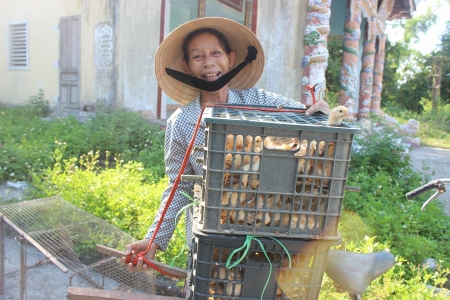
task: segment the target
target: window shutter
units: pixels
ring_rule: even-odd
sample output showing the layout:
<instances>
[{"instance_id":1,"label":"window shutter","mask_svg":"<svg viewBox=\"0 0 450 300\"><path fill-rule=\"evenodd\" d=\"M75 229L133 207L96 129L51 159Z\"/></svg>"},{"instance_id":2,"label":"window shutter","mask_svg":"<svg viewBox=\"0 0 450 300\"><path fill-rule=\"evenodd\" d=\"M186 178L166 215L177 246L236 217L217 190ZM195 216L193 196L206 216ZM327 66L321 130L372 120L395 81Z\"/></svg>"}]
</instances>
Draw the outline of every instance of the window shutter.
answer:
<instances>
[{"instance_id":1,"label":"window shutter","mask_svg":"<svg viewBox=\"0 0 450 300\"><path fill-rule=\"evenodd\" d=\"M21 21L19 22L8 23L9 30L9 34L8 39L9 45L8 50L9 70L29 70L28 53L28 21Z\"/></svg>"}]
</instances>

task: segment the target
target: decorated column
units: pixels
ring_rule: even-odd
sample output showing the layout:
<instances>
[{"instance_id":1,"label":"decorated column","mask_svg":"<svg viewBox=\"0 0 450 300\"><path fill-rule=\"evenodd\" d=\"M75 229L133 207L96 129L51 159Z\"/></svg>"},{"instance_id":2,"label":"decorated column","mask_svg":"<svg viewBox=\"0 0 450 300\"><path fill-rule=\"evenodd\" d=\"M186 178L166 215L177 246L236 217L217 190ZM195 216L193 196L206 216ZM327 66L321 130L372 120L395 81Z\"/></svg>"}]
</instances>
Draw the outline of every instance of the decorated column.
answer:
<instances>
[{"instance_id":1,"label":"decorated column","mask_svg":"<svg viewBox=\"0 0 450 300\"><path fill-rule=\"evenodd\" d=\"M327 38L330 31L329 21L331 13L330 8L331 0L309 0L307 10L307 22L304 33L304 37L305 55L302 60L302 64L304 71L302 81L302 97L301 102L305 104L312 104L312 95L310 91L314 90L317 101L323 99L326 86L325 73L327 66L328 55L327 44ZM309 87L315 87L312 89Z\"/></svg>"},{"instance_id":2,"label":"decorated column","mask_svg":"<svg viewBox=\"0 0 450 300\"><path fill-rule=\"evenodd\" d=\"M373 79L374 62L375 54L375 23L374 21L375 17L372 17L370 21L366 23L365 27L364 36L364 44L363 53L361 58L362 62L362 67L360 75L360 89L359 96L358 115L358 119L367 119L370 111L370 107L372 95Z\"/></svg>"},{"instance_id":3,"label":"decorated column","mask_svg":"<svg viewBox=\"0 0 450 300\"><path fill-rule=\"evenodd\" d=\"M373 83L372 99L371 101L370 112L375 114L379 114L380 112L381 99L382 85L384 65L385 53L385 46L386 36L385 34L381 34L378 39L378 43L376 51L375 60L374 76Z\"/></svg>"},{"instance_id":4,"label":"decorated column","mask_svg":"<svg viewBox=\"0 0 450 300\"><path fill-rule=\"evenodd\" d=\"M339 95L339 104L348 107L349 119L354 120L354 114L353 109L355 100L358 96L358 92L356 84L358 76L359 43L361 32L360 28L361 20L361 0L347 0L347 7L346 22L344 26L343 51L342 65L340 74L341 88Z\"/></svg>"}]
</instances>

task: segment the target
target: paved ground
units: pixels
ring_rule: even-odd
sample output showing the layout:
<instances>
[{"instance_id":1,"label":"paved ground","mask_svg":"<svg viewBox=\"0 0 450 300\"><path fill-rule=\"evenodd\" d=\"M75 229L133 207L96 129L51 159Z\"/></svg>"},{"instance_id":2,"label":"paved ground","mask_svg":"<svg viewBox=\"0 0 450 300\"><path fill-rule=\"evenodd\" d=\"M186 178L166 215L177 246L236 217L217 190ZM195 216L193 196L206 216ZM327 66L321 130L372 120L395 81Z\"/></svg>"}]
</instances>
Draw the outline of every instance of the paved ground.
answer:
<instances>
[{"instance_id":1,"label":"paved ground","mask_svg":"<svg viewBox=\"0 0 450 300\"><path fill-rule=\"evenodd\" d=\"M414 168L415 169L425 174L430 176L431 179L450 178L450 149L435 148L427 147L418 147L420 148L415 148L410 152L411 162ZM441 195L438 199L445 203L445 210L447 214L450 214L450 187L446 187L448 192Z\"/></svg>"}]
</instances>

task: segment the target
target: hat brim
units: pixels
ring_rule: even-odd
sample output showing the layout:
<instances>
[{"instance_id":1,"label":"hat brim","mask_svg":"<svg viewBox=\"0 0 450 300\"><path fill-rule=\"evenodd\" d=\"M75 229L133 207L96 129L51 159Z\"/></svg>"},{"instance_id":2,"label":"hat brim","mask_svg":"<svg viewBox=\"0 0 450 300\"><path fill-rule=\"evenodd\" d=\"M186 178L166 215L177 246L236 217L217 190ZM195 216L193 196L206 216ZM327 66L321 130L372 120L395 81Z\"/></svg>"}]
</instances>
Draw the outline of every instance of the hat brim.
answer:
<instances>
[{"instance_id":1,"label":"hat brim","mask_svg":"<svg viewBox=\"0 0 450 300\"><path fill-rule=\"evenodd\" d=\"M165 67L186 73L183 66L183 54L182 45L184 40L188 34L195 30L203 28L213 28L219 31L225 35L230 45L232 50L236 55L235 66L245 60L248 51L247 46L254 46L258 52L256 59L237 74L228 84L229 88L244 89L253 88L263 72L264 64L264 54L263 49L259 41L253 32L243 25L235 21L229 19L216 17L206 17L193 20L183 24L172 31L164 40L158 48L155 58L155 71L157 80L160 87L169 97L182 104L187 104L196 98L200 90L183 83L171 77L166 74Z\"/></svg>"}]
</instances>

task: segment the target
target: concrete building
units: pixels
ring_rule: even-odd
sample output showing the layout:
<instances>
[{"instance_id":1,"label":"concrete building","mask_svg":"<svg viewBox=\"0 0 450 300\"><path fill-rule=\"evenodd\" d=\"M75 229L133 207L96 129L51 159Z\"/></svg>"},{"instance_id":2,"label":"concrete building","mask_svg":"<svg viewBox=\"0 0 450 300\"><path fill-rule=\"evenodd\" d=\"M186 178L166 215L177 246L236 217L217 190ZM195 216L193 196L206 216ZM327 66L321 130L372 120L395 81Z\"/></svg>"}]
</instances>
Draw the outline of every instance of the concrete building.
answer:
<instances>
[{"instance_id":1,"label":"concrete building","mask_svg":"<svg viewBox=\"0 0 450 300\"><path fill-rule=\"evenodd\" d=\"M414 9L413 0L331 0L82 0L0 0L0 37L4 42L0 44L0 104L21 104L41 89L53 109L65 109L81 113L94 109L98 105L104 105L113 109L128 109L140 111L149 119L166 119L179 105L161 92L155 78L153 60L160 43L168 33L182 23L198 17L219 16L233 19L247 26L258 36L264 47L266 64L264 73L256 86L306 103L311 100L311 93L308 87L316 86L315 95L322 98L326 86L325 76L328 53L326 48L328 35L343 39L344 49L341 103L352 108L354 118L367 117L367 112L379 110L385 37L384 32L386 20L401 17L410 18ZM373 54L372 62L363 59ZM358 89L361 81L365 88ZM368 41L369 46L365 47L364 41Z\"/></svg>"}]
</instances>

